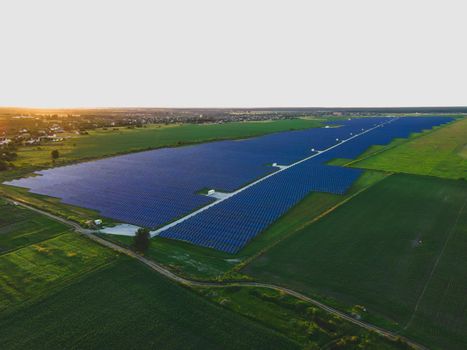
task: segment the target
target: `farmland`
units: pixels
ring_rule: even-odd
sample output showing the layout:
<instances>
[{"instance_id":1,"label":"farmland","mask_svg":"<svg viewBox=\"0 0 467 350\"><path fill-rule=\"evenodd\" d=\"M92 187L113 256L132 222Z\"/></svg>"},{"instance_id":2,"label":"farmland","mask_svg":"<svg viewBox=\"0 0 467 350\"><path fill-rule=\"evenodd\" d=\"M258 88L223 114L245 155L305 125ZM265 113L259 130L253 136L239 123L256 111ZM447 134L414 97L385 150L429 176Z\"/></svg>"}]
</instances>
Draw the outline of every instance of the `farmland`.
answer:
<instances>
[{"instance_id":1,"label":"farmland","mask_svg":"<svg viewBox=\"0 0 467 350\"><path fill-rule=\"evenodd\" d=\"M6 254L0 255L0 269L2 273L0 277L0 312L10 312L22 303L40 298L50 290L64 285L69 281L104 265L115 259L116 254L98 246L88 240L71 233L65 233L56 237L24 247Z\"/></svg>"},{"instance_id":2,"label":"farmland","mask_svg":"<svg viewBox=\"0 0 467 350\"><path fill-rule=\"evenodd\" d=\"M263 349L297 349L306 347L313 349L324 343L333 343L352 346L358 345L366 350L376 345L382 349L407 349L406 345L384 339L330 315L306 303L271 292L245 288L209 289L204 288L194 292L179 286L156 274L135 261L112 252L75 233L66 232L52 238L26 246L0 256L0 268L2 272L0 279L0 335L3 349L33 348L38 349L111 347L119 349L128 347L175 349L242 349L246 348ZM24 212L29 213L32 221L41 215L17 206L10 206L9 210L12 217Z\"/></svg>"},{"instance_id":3,"label":"farmland","mask_svg":"<svg viewBox=\"0 0 467 350\"><path fill-rule=\"evenodd\" d=\"M13 205L0 198L0 211L2 215L0 218L0 254L4 252L34 243L47 239L69 230L66 226L53 220Z\"/></svg>"},{"instance_id":4,"label":"farmland","mask_svg":"<svg viewBox=\"0 0 467 350\"><path fill-rule=\"evenodd\" d=\"M138 264L67 230L65 226L32 211L15 206L7 208L12 220L21 217L26 235L27 227L33 237L40 218L47 228L57 226L66 232L37 243L33 242L13 251L0 255L0 316L2 348L60 348L71 346L91 348L105 344L114 348L124 348L142 342L148 347L161 346L168 349L183 348L218 348L226 341L225 348L238 349L247 344L260 348L298 348L296 343L247 319L209 303L198 296L150 272ZM135 322L145 326L134 333L122 332L122 328L134 328ZM261 334L261 343L255 339L254 334ZM158 337L153 337L154 326L158 329ZM112 322L106 327L102 327L110 318ZM82 332L89 334L86 338L81 337ZM173 333L184 337L173 337ZM152 340L147 342L149 336Z\"/></svg>"},{"instance_id":5,"label":"farmland","mask_svg":"<svg viewBox=\"0 0 467 350\"><path fill-rule=\"evenodd\" d=\"M465 274L459 272L467 269L463 254L466 244L467 220L466 209L467 187L466 182L407 175L391 175L312 225L308 226L262 255L243 270L262 281L274 282L323 297L348 310L358 303L369 311L362 316L369 318L441 348L462 349L467 343L463 330L466 326L463 309L456 306L465 305L465 293L461 292L466 284Z\"/></svg>"},{"instance_id":6,"label":"farmland","mask_svg":"<svg viewBox=\"0 0 467 350\"><path fill-rule=\"evenodd\" d=\"M299 349L298 344L241 316L214 305L189 291L177 286L158 276L134 262L125 259L94 272L41 301L23 308L12 315L0 317L0 333L3 349L35 348L56 349L67 347L84 349L103 348L124 349L128 348L189 349L242 349L246 347L258 349Z\"/></svg>"},{"instance_id":7,"label":"farmland","mask_svg":"<svg viewBox=\"0 0 467 350\"><path fill-rule=\"evenodd\" d=\"M375 169L394 172L400 172L424 175L428 175L454 179L462 178L467 179L467 119L463 118L448 126L439 129L426 135L401 143L396 141L394 147L383 147L375 148L376 154L369 153L371 157L362 156L362 160L352 161L352 166L360 168Z\"/></svg>"},{"instance_id":8,"label":"farmland","mask_svg":"<svg viewBox=\"0 0 467 350\"><path fill-rule=\"evenodd\" d=\"M30 244L0 256L0 316L2 349L29 348L42 348L47 349L68 347L91 348L112 344L111 348L127 348L136 344L140 347L175 349L180 348L216 348L241 349L247 344L259 349L264 348L292 349L299 348L296 343L245 318L207 302L199 296L160 277L136 263L71 232L67 231L54 237ZM42 219L46 227L55 222L29 210L14 206L7 209L12 218L22 217L25 228L29 227L31 235L35 233L37 220ZM134 329L136 332L122 332L123 329ZM64 225L55 223L63 230ZM154 338L155 327L158 331Z\"/></svg>"}]
</instances>

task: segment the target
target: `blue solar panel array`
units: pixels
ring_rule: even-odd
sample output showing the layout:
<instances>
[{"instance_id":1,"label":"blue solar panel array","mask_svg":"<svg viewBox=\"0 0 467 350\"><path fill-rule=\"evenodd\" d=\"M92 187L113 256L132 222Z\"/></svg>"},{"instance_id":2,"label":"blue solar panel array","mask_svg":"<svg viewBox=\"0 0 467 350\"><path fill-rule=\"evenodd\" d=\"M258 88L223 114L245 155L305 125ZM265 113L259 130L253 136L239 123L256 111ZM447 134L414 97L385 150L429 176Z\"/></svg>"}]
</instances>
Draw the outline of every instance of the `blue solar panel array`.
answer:
<instances>
[{"instance_id":1,"label":"blue solar panel array","mask_svg":"<svg viewBox=\"0 0 467 350\"><path fill-rule=\"evenodd\" d=\"M184 240L199 245L231 253L235 253L239 250L251 239L262 231L308 194L313 191L337 193L342 195L358 177L361 171L356 169L315 165L310 162L305 162L281 172L260 182L179 224L167 230L161 232L160 237Z\"/></svg>"},{"instance_id":2,"label":"blue solar panel array","mask_svg":"<svg viewBox=\"0 0 467 350\"><path fill-rule=\"evenodd\" d=\"M214 201L214 199L195 193L204 188L213 188L221 191L230 192L279 169L267 165L275 162L282 165L289 165L313 154L311 150L320 151L339 144L339 146L277 174L190 219L163 232L162 236L184 240L197 244L235 253L248 241L311 191L343 193L359 175L359 170L326 166L322 164L333 158L355 158L373 144L385 144L397 137L406 137L411 134L452 120L448 118L405 118L393 119L381 118L359 118L331 123L340 126L278 133L245 140L224 141L177 148L170 148L136 153L36 172L39 176L11 181L6 184L29 188L31 192L60 198L65 203L97 210L104 216L141 226L156 228L183 216ZM236 222L216 219L231 211L230 217L242 212L240 208L255 214L243 227L241 218ZM342 141L382 123L386 124L340 145ZM265 198L277 198L275 205ZM215 221L226 221L223 226ZM231 233L224 237L225 232Z\"/></svg>"}]
</instances>

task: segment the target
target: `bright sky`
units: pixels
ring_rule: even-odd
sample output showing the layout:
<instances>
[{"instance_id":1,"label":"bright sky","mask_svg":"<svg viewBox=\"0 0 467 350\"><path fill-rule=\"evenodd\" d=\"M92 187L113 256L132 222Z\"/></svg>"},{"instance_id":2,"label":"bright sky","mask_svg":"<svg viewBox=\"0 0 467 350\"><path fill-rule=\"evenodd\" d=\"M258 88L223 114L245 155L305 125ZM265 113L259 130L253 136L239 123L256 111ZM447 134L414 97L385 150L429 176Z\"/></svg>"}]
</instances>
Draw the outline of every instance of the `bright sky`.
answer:
<instances>
[{"instance_id":1,"label":"bright sky","mask_svg":"<svg viewBox=\"0 0 467 350\"><path fill-rule=\"evenodd\" d=\"M303 1L215 0L118 1L94 0L58 1L44 0L1 0L0 5L0 105L38 107L100 107L121 106L174 107L373 106L430 106L467 105L467 0L393 0L307 0Z\"/></svg>"}]
</instances>

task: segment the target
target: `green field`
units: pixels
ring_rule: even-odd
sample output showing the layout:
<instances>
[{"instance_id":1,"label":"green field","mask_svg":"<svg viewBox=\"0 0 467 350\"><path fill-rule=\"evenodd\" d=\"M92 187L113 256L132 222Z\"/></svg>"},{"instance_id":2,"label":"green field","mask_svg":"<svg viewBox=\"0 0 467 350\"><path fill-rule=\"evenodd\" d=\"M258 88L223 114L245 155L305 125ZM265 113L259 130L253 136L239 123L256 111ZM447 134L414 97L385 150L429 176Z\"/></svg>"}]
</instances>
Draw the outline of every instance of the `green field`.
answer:
<instances>
[{"instance_id":1,"label":"green field","mask_svg":"<svg viewBox=\"0 0 467 350\"><path fill-rule=\"evenodd\" d=\"M325 297L348 310L358 303L369 310L361 315L370 320L403 332L434 348L464 349L467 345L465 307L467 300L465 289L467 285L467 262L465 255L467 244L467 183L459 180L445 180L429 177L406 175L392 175L369 189L313 224L308 226L261 256L242 271L262 281L273 282L314 295Z\"/></svg>"},{"instance_id":2,"label":"green field","mask_svg":"<svg viewBox=\"0 0 467 350\"><path fill-rule=\"evenodd\" d=\"M69 230L66 226L58 222L15 205L9 203L0 198L0 254L29 244L38 242L55 236Z\"/></svg>"},{"instance_id":3,"label":"green field","mask_svg":"<svg viewBox=\"0 0 467 350\"><path fill-rule=\"evenodd\" d=\"M463 118L445 127L439 128L434 131L420 137L413 138L407 142L396 141L388 147L380 147L382 151L356 162L352 162L352 167L398 172L435 176L445 178L458 179L462 178L467 179L467 118Z\"/></svg>"},{"instance_id":4,"label":"green field","mask_svg":"<svg viewBox=\"0 0 467 350\"><path fill-rule=\"evenodd\" d=\"M51 295L37 303L31 304L11 315L0 316L0 337L2 341L2 349L59 349L68 348L91 349L242 349L299 349L298 344L271 330L237 314L210 303L194 293L181 287L177 286L133 261L122 257L118 262L97 271Z\"/></svg>"},{"instance_id":5,"label":"green field","mask_svg":"<svg viewBox=\"0 0 467 350\"><path fill-rule=\"evenodd\" d=\"M257 349L298 349L297 343L248 319L208 302L196 294L174 284L131 259L123 257L109 249L102 247L44 216L18 206L10 205L1 200L2 226L21 224L22 236L34 238L21 242L22 247L0 255L0 336L3 349L41 348L46 349L77 348L150 348L177 349L181 348L232 349L252 348ZM2 237L9 246L19 238L14 235ZM48 237L40 230L41 226L44 231L50 230Z\"/></svg>"},{"instance_id":6,"label":"green field","mask_svg":"<svg viewBox=\"0 0 467 350\"><path fill-rule=\"evenodd\" d=\"M86 348L237 349L316 349L331 345L335 348L353 348L357 346L362 349L407 349L404 344L388 341L305 303L273 291L240 288L202 289L196 293L176 285L131 259L117 254L75 233L69 232L66 227L27 209L1 202L2 208L7 210L9 218L1 217L4 222L21 220L24 224L24 234L30 229L33 238L39 222L51 227L59 226L62 231L51 238L42 240L0 255L0 334L3 349L35 348L39 349Z\"/></svg>"},{"instance_id":7,"label":"green field","mask_svg":"<svg viewBox=\"0 0 467 350\"><path fill-rule=\"evenodd\" d=\"M311 222L323 213L384 178L387 174L375 171L366 171L356 182L345 196L326 193L311 193L257 237L241 251L237 254L233 255L214 250L201 247L179 241L156 237L152 239L147 255L156 261L169 267L174 271L185 276L198 279L213 279L220 278L235 279L242 278L235 271L239 269L240 265L262 250L276 243ZM132 243L132 237L123 236L107 235L108 239L130 247ZM235 273L229 273L233 269Z\"/></svg>"},{"instance_id":8,"label":"green field","mask_svg":"<svg viewBox=\"0 0 467 350\"><path fill-rule=\"evenodd\" d=\"M0 255L0 312L10 312L22 303L41 298L53 289L66 284L71 280L100 267L108 263L116 258L116 253L98 246L89 240L74 233L67 233L5 254Z\"/></svg>"}]
</instances>

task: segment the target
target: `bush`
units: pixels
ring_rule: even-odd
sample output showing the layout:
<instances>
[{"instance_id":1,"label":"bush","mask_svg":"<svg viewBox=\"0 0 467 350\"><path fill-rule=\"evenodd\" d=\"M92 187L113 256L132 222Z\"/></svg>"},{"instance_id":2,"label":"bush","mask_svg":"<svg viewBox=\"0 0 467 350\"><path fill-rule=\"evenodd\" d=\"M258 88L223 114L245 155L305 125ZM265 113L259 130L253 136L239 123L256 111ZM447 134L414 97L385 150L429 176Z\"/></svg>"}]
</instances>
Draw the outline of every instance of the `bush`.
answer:
<instances>
[{"instance_id":1,"label":"bush","mask_svg":"<svg viewBox=\"0 0 467 350\"><path fill-rule=\"evenodd\" d=\"M0 171L4 171L8 170L8 163L6 161L2 160L0 160Z\"/></svg>"}]
</instances>

